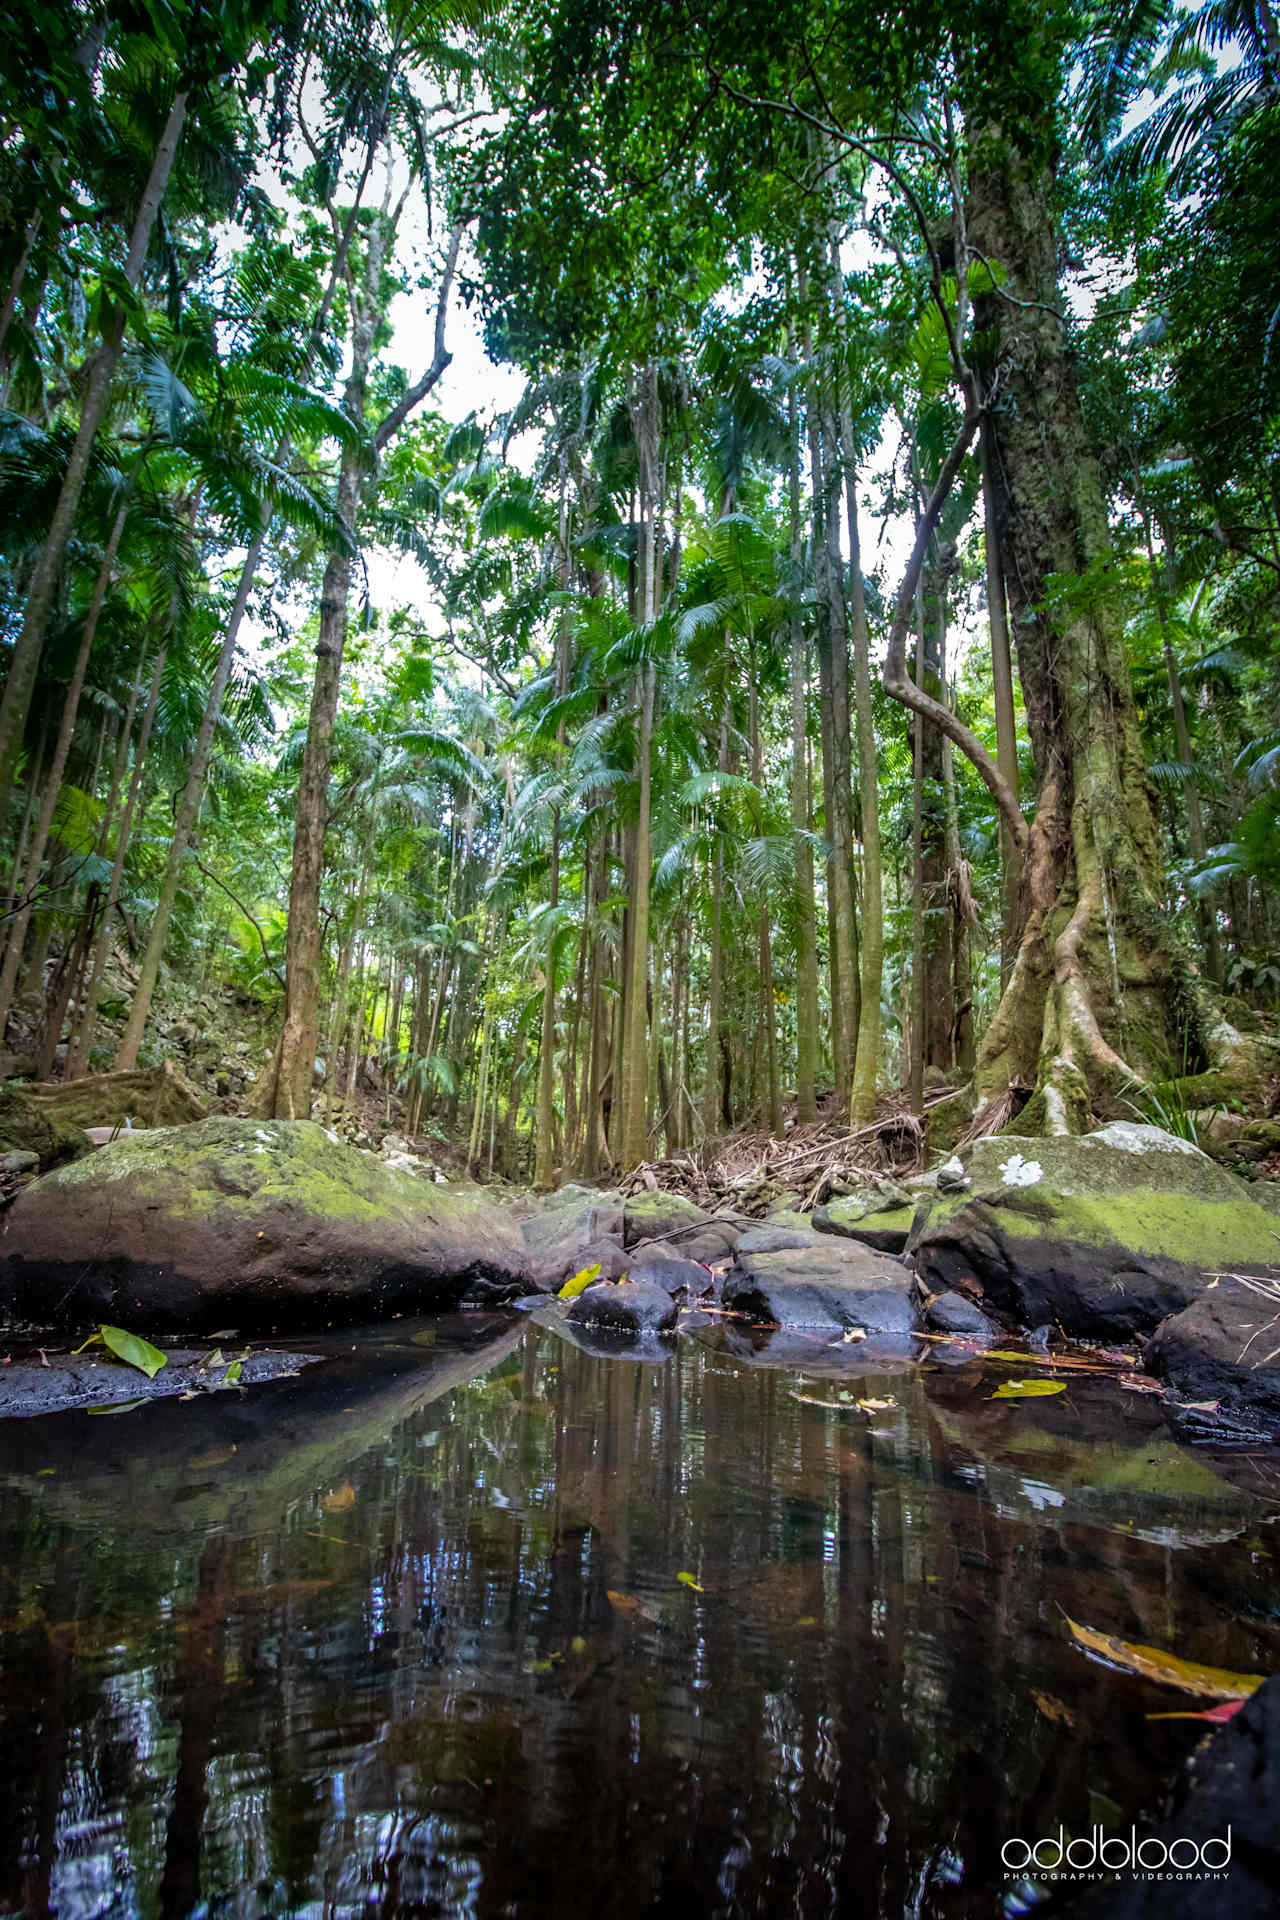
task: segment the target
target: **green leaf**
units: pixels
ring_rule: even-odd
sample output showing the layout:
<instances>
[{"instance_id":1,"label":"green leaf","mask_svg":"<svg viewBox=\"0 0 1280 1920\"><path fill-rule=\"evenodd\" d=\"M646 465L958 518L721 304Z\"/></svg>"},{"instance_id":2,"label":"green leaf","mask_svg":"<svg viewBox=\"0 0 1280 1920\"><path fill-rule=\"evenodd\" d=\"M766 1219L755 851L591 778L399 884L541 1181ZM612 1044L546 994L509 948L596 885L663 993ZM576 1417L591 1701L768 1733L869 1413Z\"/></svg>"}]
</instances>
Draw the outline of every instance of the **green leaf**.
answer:
<instances>
[{"instance_id":1,"label":"green leaf","mask_svg":"<svg viewBox=\"0 0 1280 1920\"><path fill-rule=\"evenodd\" d=\"M1050 1396L1066 1391L1064 1382L1039 1379L1034 1380L1010 1380L1000 1385L988 1399L1005 1399Z\"/></svg>"},{"instance_id":2,"label":"green leaf","mask_svg":"<svg viewBox=\"0 0 1280 1920\"><path fill-rule=\"evenodd\" d=\"M581 1270L565 1283L559 1291L558 1298L571 1300L576 1298L600 1276L602 1264L596 1263Z\"/></svg>"},{"instance_id":3,"label":"green leaf","mask_svg":"<svg viewBox=\"0 0 1280 1920\"><path fill-rule=\"evenodd\" d=\"M167 1356L143 1338L116 1327L104 1324L100 1328L100 1335L107 1348L119 1358L151 1378L167 1365Z\"/></svg>"},{"instance_id":4,"label":"green leaf","mask_svg":"<svg viewBox=\"0 0 1280 1920\"><path fill-rule=\"evenodd\" d=\"M699 1584L692 1573L685 1571L679 1571L676 1577L679 1584L695 1592L701 1593L705 1592L704 1587Z\"/></svg>"}]
</instances>

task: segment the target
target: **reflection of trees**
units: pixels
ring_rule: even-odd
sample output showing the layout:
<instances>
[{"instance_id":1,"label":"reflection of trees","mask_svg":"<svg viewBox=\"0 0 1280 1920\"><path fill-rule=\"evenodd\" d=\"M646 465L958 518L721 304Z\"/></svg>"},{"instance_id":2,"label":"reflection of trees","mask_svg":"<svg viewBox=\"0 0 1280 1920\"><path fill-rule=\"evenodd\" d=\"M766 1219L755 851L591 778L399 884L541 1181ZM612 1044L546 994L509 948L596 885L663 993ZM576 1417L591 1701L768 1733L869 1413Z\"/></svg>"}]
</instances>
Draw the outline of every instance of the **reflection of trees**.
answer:
<instances>
[{"instance_id":1,"label":"reflection of trees","mask_svg":"<svg viewBox=\"0 0 1280 1920\"><path fill-rule=\"evenodd\" d=\"M1143 1732L1141 1749L1097 1735L1150 1702L1064 1645L1057 1608L1239 1668L1265 1664L1262 1633L1200 1596L1209 1564L1263 1620L1266 1583L1245 1546L1176 1547L1099 1520L1099 1489L1082 1490L1078 1446L1060 1504L1034 1510L1054 1457L1042 1447L1030 1481L994 1451L989 1416L943 1430L917 1376L845 1381L847 1391L896 1401L873 1418L798 1403L794 1375L745 1369L727 1353L686 1343L664 1364L609 1361L536 1334L440 1401L399 1381L352 1419L353 1454L325 1444L326 1421L353 1417L341 1403L313 1413L314 1485L284 1475L257 1503L243 1493L212 1526L203 1468L172 1490L172 1539L136 1538L118 1514L89 1531L73 1487L48 1506L23 1495L0 1573L0 1782L15 1839L0 1857L0 1910L72 1912L70 1862L80 1855L141 1914L176 1917L208 1898L219 1915L285 1914L316 1900L330 1914L658 1913L696 1900L709 1915L988 1912L999 1881L999 1845L1029 1818L1085 1822L1094 1788L1133 1808L1186 1737ZM1054 1721L1034 1701L1038 1692L1075 1716Z\"/></svg>"}]
</instances>

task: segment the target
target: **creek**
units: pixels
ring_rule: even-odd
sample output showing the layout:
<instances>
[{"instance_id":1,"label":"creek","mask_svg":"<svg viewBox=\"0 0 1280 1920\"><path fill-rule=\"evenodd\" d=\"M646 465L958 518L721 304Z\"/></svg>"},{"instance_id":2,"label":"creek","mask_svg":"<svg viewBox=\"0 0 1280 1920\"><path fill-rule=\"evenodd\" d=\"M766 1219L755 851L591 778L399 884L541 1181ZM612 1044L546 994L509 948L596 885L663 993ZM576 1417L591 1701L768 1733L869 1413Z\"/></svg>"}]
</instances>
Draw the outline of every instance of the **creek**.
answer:
<instances>
[{"instance_id":1,"label":"creek","mask_svg":"<svg viewBox=\"0 0 1280 1920\"><path fill-rule=\"evenodd\" d=\"M1149 1715L1209 1704L1088 1657L1065 1619L1238 1672L1280 1671L1276 1456L1211 1456L1176 1446L1152 1401L1085 1374L1048 1399L998 1402L981 1360L908 1366L817 1343L787 1349L719 1325L642 1354L599 1355L515 1314L469 1314L324 1337L324 1363L251 1391L4 1423L0 1441L0 1913L45 1916L502 1916L987 1915L1028 1910L1032 1894L1000 1860L1010 1838L1128 1825L1206 1729Z\"/></svg>"}]
</instances>

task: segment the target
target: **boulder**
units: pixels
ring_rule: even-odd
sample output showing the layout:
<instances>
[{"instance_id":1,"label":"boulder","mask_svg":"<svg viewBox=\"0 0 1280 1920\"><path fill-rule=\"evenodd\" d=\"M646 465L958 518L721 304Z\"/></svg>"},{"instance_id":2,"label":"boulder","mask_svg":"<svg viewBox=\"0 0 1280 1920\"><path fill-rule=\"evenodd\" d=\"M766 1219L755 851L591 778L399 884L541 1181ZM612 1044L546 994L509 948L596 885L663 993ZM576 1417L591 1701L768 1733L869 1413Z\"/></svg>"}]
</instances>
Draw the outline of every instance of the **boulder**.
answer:
<instances>
[{"instance_id":1,"label":"boulder","mask_svg":"<svg viewBox=\"0 0 1280 1920\"><path fill-rule=\"evenodd\" d=\"M662 1240L682 1255L709 1263L725 1260L734 1252L742 1225L737 1219L713 1216L680 1195L654 1191L627 1199L624 1216L623 1245L630 1250L649 1240Z\"/></svg>"},{"instance_id":2,"label":"boulder","mask_svg":"<svg viewBox=\"0 0 1280 1920\"><path fill-rule=\"evenodd\" d=\"M0 1153L35 1155L35 1164L46 1169L80 1157L89 1151L89 1143L81 1131L45 1111L30 1097L29 1090L0 1085Z\"/></svg>"},{"instance_id":3,"label":"boulder","mask_svg":"<svg viewBox=\"0 0 1280 1920\"><path fill-rule=\"evenodd\" d=\"M651 1279L637 1278L622 1284L597 1283L589 1287L573 1301L568 1311L568 1319L575 1324L593 1326L609 1333L632 1335L660 1332L674 1327L679 1316L676 1302L666 1287Z\"/></svg>"},{"instance_id":4,"label":"boulder","mask_svg":"<svg viewBox=\"0 0 1280 1920\"><path fill-rule=\"evenodd\" d=\"M856 1244L831 1240L820 1248L742 1254L738 1258L722 1289L723 1304L758 1321L770 1321L782 1328L840 1332L857 1326L868 1333L907 1334L918 1322L910 1297L910 1275L899 1261Z\"/></svg>"},{"instance_id":5,"label":"boulder","mask_svg":"<svg viewBox=\"0 0 1280 1920\"><path fill-rule=\"evenodd\" d=\"M937 1193L921 1207L909 1243L923 1287L935 1294L956 1290L1029 1327L1053 1323L1069 1334L1118 1339L1149 1331L1196 1298L1215 1271L1280 1272L1276 1219L1253 1191L1188 1142L1146 1125L1118 1122L1085 1136L1026 1139L992 1135L969 1144L940 1170Z\"/></svg>"},{"instance_id":6,"label":"boulder","mask_svg":"<svg viewBox=\"0 0 1280 1920\"><path fill-rule=\"evenodd\" d=\"M266 1122L216 1116L197 1125L128 1135L30 1185L10 1209L0 1241L0 1308L45 1324L108 1321L145 1331L292 1328L452 1307L465 1298L501 1299L527 1292L528 1258L518 1231L492 1205L384 1167L377 1159L341 1145L314 1122Z\"/></svg>"},{"instance_id":7,"label":"boulder","mask_svg":"<svg viewBox=\"0 0 1280 1920\"><path fill-rule=\"evenodd\" d=\"M887 1180L877 1180L859 1187L847 1195L813 1209L813 1226L820 1232L853 1239L878 1251L898 1254L904 1250L912 1225L916 1203L915 1196L904 1187Z\"/></svg>"},{"instance_id":8,"label":"boulder","mask_svg":"<svg viewBox=\"0 0 1280 1920\"><path fill-rule=\"evenodd\" d=\"M659 1286L672 1296L685 1296L691 1299L701 1298L714 1289L715 1277L707 1267L696 1261L655 1248L648 1256L642 1259L634 1256L628 1277L631 1284L647 1283ZM637 1249L637 1256L645 1250Z\"/></svg>"},{"instance_id":9,"label":"boulder","mask_svg":"<svg viewBox=\"0 0 1280 1920\"><path fill-rule=\"evenodd\" d=\"M1204 1289L1189 1307L1163 1321L1145 1347L1143 1369L1167 1384L1176 1403L1218 1403L1222 1412L1280 1442L1280 1285L1272 1298L1228 1276ZM1179 1409L1176 1404L1170 1410L1176 1420Z\"/></svg>"},{"instance_id":10,"label":"boulder","mask_svg":"<svg viewBox=\"0 0 1280 1920\"><path fill-rule=\"evenodd\" d=\"M991 1342L999 1337L1000 1329L972 1299L955 1292L946 1292L927 1299L924 1306L924 1318L929 1330Z\"/></svg>"},{"instance_id":11,"label":"boulder","mask_svg":"<svg viewBox=\"0 0 1280 1920\"><path fill-rule=\"evenodd\" d=\"M816 1231L806 1223L801 1225L781 1224L768 1221L740 1235L736 1250L738 1257L751 1253L811 1250L817 1252L821 1250L821 1241Z\"/></svg>"},{"instance_id":12,"label":"boulder","mask_svg":"<svg viewBox=\"0 0 1280 1920\"><path fill-rule=\"evenodd\" d=\"M620 1251L622 1239L622 1202L619 1195L580 1188L568 1189L549 1197L536 1213L520 1222L520 1230L538 1283L554 1291L581 1268L596 1261L600 1244L607 1241Z\"/></svg>"}]
</instances>

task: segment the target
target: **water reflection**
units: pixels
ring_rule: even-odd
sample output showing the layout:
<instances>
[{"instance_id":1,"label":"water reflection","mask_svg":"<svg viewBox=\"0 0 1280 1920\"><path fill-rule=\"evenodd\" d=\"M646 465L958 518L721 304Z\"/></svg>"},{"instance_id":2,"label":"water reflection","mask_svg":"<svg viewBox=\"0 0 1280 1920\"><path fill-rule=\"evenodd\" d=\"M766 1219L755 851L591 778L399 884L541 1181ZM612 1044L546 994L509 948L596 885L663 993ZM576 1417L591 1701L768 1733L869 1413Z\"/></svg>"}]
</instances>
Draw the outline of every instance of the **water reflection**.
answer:
<instances>
[{"instance_id":1,"label":"water reflection","mask_svg":"<svg viewBox=\"0 0 1280 1920\"><path fill-rule=\"evenodd\" d=\"M1052 1401L990 1404L977 1369L851 1371L857 1357L812 1349L775 1368L768 1350L713 1329L650 1366L583 1351L547 1328L477 1319L350 1338L326 1367L246 1396L9 1425L0 1443L0 1913L95 1915L681 1915L987 1915L1001 1910L1005 1837L1131 1814L1196 1738L1195 1724L1146 1721L1169 1696L1091 1663L1068 1643L1061 1615L1236 1670L1277 1669L1272 1463L1237 1462L1229 1479L1168 1441L1150 1404L1088 1379Z\"/></svg>"}]
</instances>

